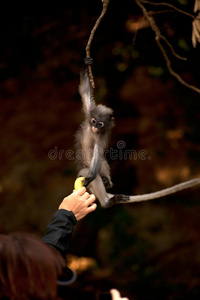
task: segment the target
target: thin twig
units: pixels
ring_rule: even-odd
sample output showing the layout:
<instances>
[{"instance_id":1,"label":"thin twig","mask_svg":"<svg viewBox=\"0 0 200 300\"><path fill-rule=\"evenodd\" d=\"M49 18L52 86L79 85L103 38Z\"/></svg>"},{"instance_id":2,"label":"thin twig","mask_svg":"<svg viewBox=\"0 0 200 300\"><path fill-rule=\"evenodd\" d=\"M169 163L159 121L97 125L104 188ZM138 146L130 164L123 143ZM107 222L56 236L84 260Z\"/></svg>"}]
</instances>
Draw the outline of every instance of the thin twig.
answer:
<instances>
[{"instance_id":1,"label":"thin twig","mask_svg":"<svg viewBox=\"0 0 200 300\"><path fill-rule=\"evenodd\" d=\"M143 13L143 14L149 22L150 25L152 29L155 33L155 39L158 46L166 62L166 63L168 70L172 76L173 76L183 85L191 89L200 94L200 89L194 86L189 84L182 79L181 76L174 71L171 66L171 62L165 50L161 44L160 41L160 39L164 39L163 38L158 27L157 26L152 16L146 9L142 4L141 2L144 2L144 0L134 0L141 9ZM167 44L169 45L169 41ZM165 41L166 43L166 38Z\"/></svg>"},{"instance_id":2,"label":"thin twig","mask_svg":"<svg viewBox=\"0 0 200 300\"><path fill-rule=\"evenodd\" d=\"M179 59L181 60L185 60L186 62L187 58L183 57L176 53L173 47L166 38L166 37L161 34L160 33L160 38L163 39L170 49L173 55Z\"/></svg>"},{"instance_id":3,"label":"thin twig","mask_svg":"<svg viewBox=\"0 0 200 300\"><path fill-rule=\"evenodd\" d=\"M157 3L146 0L140 0L140 2L153 5L158 6L167 6L173 9L174 10L175 10L192 18L195 19L195 18L196 17L191 14L180 9L179 9L175 6L171 4L163 2Z\"/></svg>"},{"instance_id":4,"label":"thin twig","mask_svg":"<svg viewBox=\"0 0 200 300\"><path fill-rule=\"evenodd\" d=\"M102 0L103 4L103 8L101 14L97 20L92 30L91 31L90 36L88 40L88 42L85 49L86 51L86 57L90 57L90 47L95 33L100 23L106 12L110 0ZM88 65L88 68L90 80L92 87L95 88L95 86L93 78L92 70L91 65Z\"/></svg>"},{"instance_id":5,"label":"thin twig","mask_svg":"<svg viewBox=\"0 0 200 300\"><path fill-rule=\"evenodd\" d=\"M174 71L171 66L171 62L166 53L162 45L161 44L159 39L156 39L156 41L162 53L167 65L167 67L171 75L175 77L180 83L189 88L200 94L200 89L194 86L189 84L185 81L183 80L181 76Z\"/></svg>"},{"instance_id":6,"label":"thin twig","mask_svg":"<svg viewBox=\"0 0 200 300\"><path fill-rule=\"evenodd\" d=\"M151 12L152 16L154 14L160 14L165 13L174 12L174 9L169 9L167 10L153 11Z\"/></svg>"}]
</instances>

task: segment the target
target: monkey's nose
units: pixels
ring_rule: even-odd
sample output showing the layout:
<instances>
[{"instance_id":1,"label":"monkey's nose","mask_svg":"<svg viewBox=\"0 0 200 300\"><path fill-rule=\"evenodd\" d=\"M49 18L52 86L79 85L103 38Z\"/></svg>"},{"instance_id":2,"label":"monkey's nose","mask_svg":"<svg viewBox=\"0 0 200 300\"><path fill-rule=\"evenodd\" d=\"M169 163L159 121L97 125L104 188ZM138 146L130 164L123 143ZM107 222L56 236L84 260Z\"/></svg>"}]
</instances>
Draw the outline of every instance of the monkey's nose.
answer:
<instances>
[{"instance_id":1,"label":"monkey's nose","mask_svg":"<svg viewBox=\"0 0 200 300\"><path fill-rule=\"evenodd\" d=\"M93 125L92 128L93 132L97 132L98 130L98 128L95 128Z\"/></svg>"}]
</instances>

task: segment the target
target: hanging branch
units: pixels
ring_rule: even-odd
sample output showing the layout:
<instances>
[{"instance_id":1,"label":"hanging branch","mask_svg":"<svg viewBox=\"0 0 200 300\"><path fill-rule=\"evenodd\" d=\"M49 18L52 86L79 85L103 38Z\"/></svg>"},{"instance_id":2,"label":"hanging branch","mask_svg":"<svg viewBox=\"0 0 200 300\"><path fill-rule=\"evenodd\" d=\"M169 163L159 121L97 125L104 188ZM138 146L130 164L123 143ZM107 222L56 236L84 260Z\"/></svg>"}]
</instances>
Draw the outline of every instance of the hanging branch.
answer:
<instances>
[{"instance_id":1,"label":"hanging branch","mask_svg":"<svg viewBox=\"0 0 200 300\"><path fill-rule=\"evenodd\" d=\"M91 29L90 37L89 37L87 45L85 49L86 51L86 58L90 58L90 47L95 33L100 23L106 12L110 0L102 0L103 4L103 8L101 14L97 20L92 30ZM88 65L88 68L90 80L92 87L95 88L95 86L93 78L92 70L91 65Z\"/></svg>"},{"instance_id":2,"label":"hanging branch","mask_svg":"<svg viewBox=\"0 0 200 300\"><path fill-rule=\"evenodd\" d=\"M176 11L178 11L178 12L186 15L194 19L196 18L191 14L182 10L177 8L177 7L173 5L168 3L162 2L157 3L146 0L140 0L140 2L153 5L156 6L166 6L171 8Z\"/></svg>"},{"instance_id":3,"label":"hanging branch","mask_svg":"<svg viewBox=\"0 0 200 300\"><path fill-rule=\"evenodd\" d=\"M135 0L136 4L140 7L143 13L143 14L149 22L150 25L152 29L155 33L155 39L158 46L166 62L166 63L168 70L172 76L176 78L181 84L200 94L200 89L194 86L189 84L178 74L173 70L171 66L171 62L167 54L160 41L161 39L165 41L169 47L170 44L165 37L163 37L158 27L155 22L153 17L151 13L150 14L142 4L143 1L137 0ZM173 49L171 45L170 47L171 51Z\"/></svg>"},{"instance_id":4,"label":"hanging branch","mask_svg":"<svg viewBox=\"0 0 200 300\"><path fill-rule=\"evenodd\" d=\"M192 18L193 19L192 26L192 43L194 48L196 48L197 42L200 43L200 13L198 12L200 9L200 2L199 0L195 0L194 11L195 13L199 13L195 16L189 13L177 8L177 7L171 4L167 3L156 3L146 0L139 0L143 3L144 3L156 6L167 6L173 9L173 10L186 15Z\"/></svg>"}]
</instances>

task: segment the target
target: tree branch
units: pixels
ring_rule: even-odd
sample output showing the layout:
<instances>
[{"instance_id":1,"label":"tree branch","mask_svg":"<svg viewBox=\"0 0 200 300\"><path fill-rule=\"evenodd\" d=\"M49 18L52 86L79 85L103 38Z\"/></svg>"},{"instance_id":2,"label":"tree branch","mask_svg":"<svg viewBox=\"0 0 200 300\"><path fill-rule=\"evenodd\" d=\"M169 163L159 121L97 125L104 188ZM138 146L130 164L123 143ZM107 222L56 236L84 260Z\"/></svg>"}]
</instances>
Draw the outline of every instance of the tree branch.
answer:
<instances>
[{"instance_id":1,"label":"tree branch","mask_svg":"<svg viewBox=\"0 0 200 300\"><path fill-rule=\"evenodd\" d=\"M90 49L93 38L97 28L98 28L99 25L107 10L108 5L110 0L102 0L103 4L103 6L102 11L93 28L91 31L88 41L88 42L85 49L86 51L86 57L90 57ZM92 70L91 65L88 65L88 68L90 80L92 87L95 88L95 86L93 78Z\"/></svg>"},{"instance_id":2,"label":"tree branch","mask_svg":"<svg viewBox=\"0 0 200 300\"><path fill-rule=\"evenodd\" d=\"M160 35L160 39L163 39L170 49L173 55L176 57L181 60L185 60L186 62L187 58L183 57L176 53L173 47L166 38L166 37L161 34Z\"/></svg>"},{"instance_id":3,"label":"tree branch","mask_svg":"<svg viewBox=\"0 0 200 300\"><path fill-rule=\"evenodd\" d=\"M160 31L155 22L153 16L152 18L152 14L148 12L141 2L147 2L149 1L139 0L135 0L136 4L140 7L143 13L143 14L149 22L150 25L155 34L155 39L158 46L166 62L166 63L168 70L172 76L176 78L181 84L200 94L200 89L194 86L189 84L182 79L181 76L174 71L171 66L171 62L167 54L160 41L160 39L162 39L166 42L169 47L170 44L170 49L172 50L173 48L166 38L162 36Z\"/></svg>"},{"instance_id":4,"label":"tree branch","mask_svg":"<svg viewBox=\"0 0 200 300\"><path fill-rule=\"evenodd\" d=\"M196 17L191 14L180 9L179 9L175 6L171 4L163 2L157 3L146 0L140 0L140 2L153 5L156 6L167 6L173 9L174 10L175 10L192 18L195 19L195 18Z\"/></svg>"}]
</instances>

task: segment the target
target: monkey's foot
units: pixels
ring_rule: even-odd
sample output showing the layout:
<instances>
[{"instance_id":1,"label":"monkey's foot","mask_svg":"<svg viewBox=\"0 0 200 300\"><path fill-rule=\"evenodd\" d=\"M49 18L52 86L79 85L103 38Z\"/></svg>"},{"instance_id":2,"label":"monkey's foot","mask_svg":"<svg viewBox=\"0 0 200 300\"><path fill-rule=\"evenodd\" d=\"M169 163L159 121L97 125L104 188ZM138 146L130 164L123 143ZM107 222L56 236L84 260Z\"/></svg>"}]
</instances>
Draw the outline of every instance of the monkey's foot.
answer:
<instances>
[{"instance_id":1,"label":"monkey's foot","mask_svg":"<svg viewBox=\"0 0 200 300\"><path fill-rule=\"evenodd\" d=\"M112 206L116 204L123 203L128 203L130 199L130 197L122 194L114 194L116 195L110 194L106 194L112 196L108 199L107 200L105 206L107 208Z\"/></svg>"}]
</instances>

